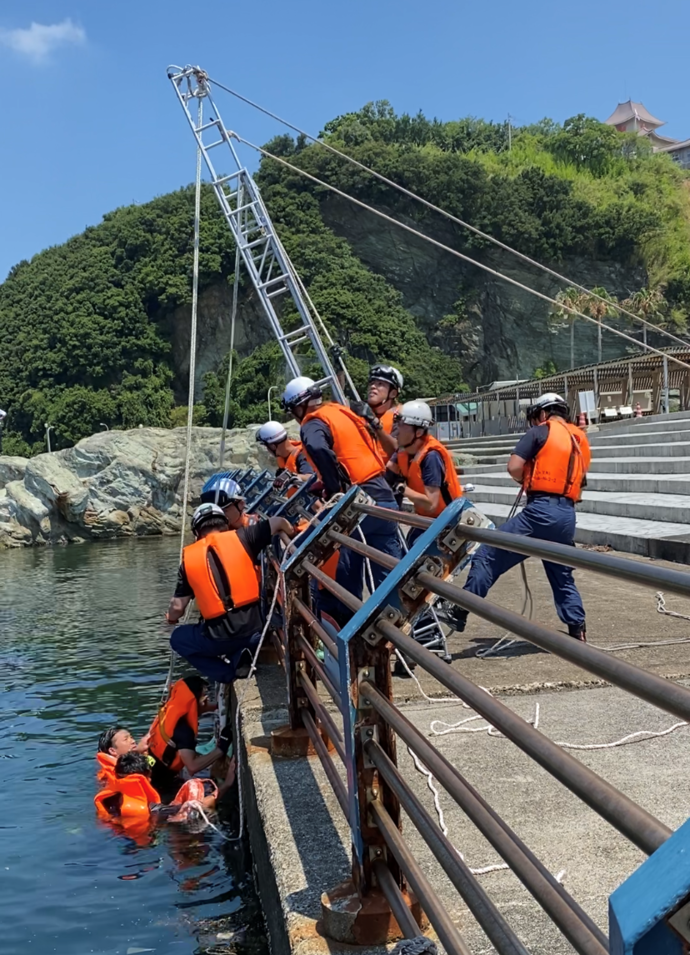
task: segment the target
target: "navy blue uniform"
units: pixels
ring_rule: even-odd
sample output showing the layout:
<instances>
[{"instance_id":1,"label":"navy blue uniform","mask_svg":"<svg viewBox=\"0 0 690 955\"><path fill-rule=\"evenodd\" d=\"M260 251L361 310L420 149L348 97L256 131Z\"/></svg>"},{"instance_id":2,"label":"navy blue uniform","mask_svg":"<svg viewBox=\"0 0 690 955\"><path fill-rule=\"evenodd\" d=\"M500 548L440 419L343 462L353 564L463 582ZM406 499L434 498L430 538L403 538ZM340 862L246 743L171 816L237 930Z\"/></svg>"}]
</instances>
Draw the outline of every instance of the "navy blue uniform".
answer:
<instances>
[{"instance_id":1,"label":"navy blue uniform","mask_svg":"<svg viewBox=\"0 0 690 955\"><path fill-rule=\"evenodd\" d=\"M329 499L333 494L347 490L350 485L349 477L338 461L333 449L333 439L330 428L323 420L313 418L301 426L301 440L324 485L326 495ZM373 517L366 517L359 527L369 545L389 555L401 559L402 553L397 524ZM364 558L346 548L341 548L336 581L358 598L362 600L364 577ZM390 487L383 474L359 485L379 506L397 510L398 506ZM331 614L341 625L352 616L352 612L348 610L330 594L321 590L320 607ZM377 588L387 574L386 569L371 561L374 582Z\"/></svg>"}]
</instances>

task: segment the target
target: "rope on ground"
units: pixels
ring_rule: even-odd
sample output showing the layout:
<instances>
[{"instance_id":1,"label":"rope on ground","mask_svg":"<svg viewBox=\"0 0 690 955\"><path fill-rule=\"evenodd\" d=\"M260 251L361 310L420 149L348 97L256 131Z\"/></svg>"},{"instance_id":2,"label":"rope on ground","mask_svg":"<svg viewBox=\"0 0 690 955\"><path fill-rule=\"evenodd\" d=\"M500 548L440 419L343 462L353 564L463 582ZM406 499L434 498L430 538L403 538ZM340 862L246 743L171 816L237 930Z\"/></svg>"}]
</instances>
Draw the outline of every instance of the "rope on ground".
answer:
<instances>
[{"instance_id":1,"label":"rope on ground","mask_svg":"<svg viewBox=\"0 0 690 955\"><path fill-rule=\"evenodd\" d=\"M589 645L596 649L609 653L620 652L625 650L629 650L650 647L656 647L677 645L690 643L690 638L686 637L679 637L657 641L639 642L609 646L604 646L591 643ZM665 598L662 592L656 592L657 610L658 613L683 620L690 620L690 615L688 615L666 609Z\"/></svg>"},{"instance_id":2,"label":"rope on ground","mask_svg":"<svg viewBox=\"0 0 690 955\"><path fill-rule=\"evenodd\" d=\"M315 137L262 106L215 80L209 80L213 84L314 143L336 155L402 194L486 240L557 279L602 302L644 326L656 332L660 332L670 339L687 348L688 343L672 333L662 329L618 303L613 303L599 294L525 254L447 211L338 149L322 138Z\"/></svg>"},{"instance_id":3,"label":"rope on ground","mask_svg":"<svg viewBox=\"0 0 690 955\"><path fill-rule=\"evenodd\" d=\"M637 339L577 309L563 301L559 301L483 263L436 239L372 206L315 176L291 162L245 139L234 132L227 131L229 135L266 157L282 165L301 176L330 191L405 231L501 280L574 316L608 331L617 336L648 352L661 356L686 369L690 369L690 365L676 357Z\"/></svg>"},{"instance_id":4,"label":"rope on ground","mask_svg":"<svg viewBox=\"0 0 690 955\"><path fill-rule=\"evenodd\" d=\"M399 941L389 955L428 955L437 955L438 951L436 944L430 939L424 936L418 936L411 939L404 939Z\"/></svg>"}]
</instances>

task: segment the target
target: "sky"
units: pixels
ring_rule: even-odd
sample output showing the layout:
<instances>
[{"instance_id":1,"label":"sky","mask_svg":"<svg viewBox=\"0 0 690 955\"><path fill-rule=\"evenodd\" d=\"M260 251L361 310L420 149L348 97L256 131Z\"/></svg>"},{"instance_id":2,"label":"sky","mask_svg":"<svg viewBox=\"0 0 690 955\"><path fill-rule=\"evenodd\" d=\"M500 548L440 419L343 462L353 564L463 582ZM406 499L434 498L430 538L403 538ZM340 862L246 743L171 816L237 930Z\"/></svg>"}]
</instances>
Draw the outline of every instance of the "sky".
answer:
<instances>
[{"instance_id":1,"label":"sky","mask_svg":"<svg viewBox=\"0 0 690 955\"><path fill-rule=\"evenodd\" d=\"M270 0L240 4L207 0L199 4L171 0L4 0L0 6L0 66L2 70L2 133L0 137L0 282L14 264L78 233L117 206L144 202L194 180L195 143L166 74L168 64L199 64L212 76L315 135L331 118L377 99L388 99L398 112L418 112L444 120L470 115L502 122L510 114L518 126L548 117L561 121L580 112L605 120L620 100L635 99L668 124L661 131L677 138L690 138L687 43L690 32L690 4L685 0L580 0L557 4L550 0L494 0L482 3L459 0L339 0ZM216 103L226 125L260 144L285 130L253 109L222 93ZM242 160L256 165L253 155Z\"/></svg>"}]
</instances>

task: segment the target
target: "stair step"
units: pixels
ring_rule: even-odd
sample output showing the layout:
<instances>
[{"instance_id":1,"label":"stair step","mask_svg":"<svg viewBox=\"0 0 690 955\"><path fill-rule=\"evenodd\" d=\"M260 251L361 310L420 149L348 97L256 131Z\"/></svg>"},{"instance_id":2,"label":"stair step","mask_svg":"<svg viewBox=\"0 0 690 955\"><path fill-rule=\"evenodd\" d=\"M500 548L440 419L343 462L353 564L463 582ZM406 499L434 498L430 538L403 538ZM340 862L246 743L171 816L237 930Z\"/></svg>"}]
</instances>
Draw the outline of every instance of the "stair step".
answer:
<instances>
[{"instance_id":1,"label":"stair step","mask_svg":"<svg viewBox=\"0 0 690 955\"><path fill-rule=\"evenodd\" d=\"M618 493L690 495L690 474L669 474L657 475L646 473L636 474L590 471L587 476L587 490ZM477 467L465 468L464 480L467 484L468 478L474 485L509 487L515 489L516 485L500 464L483 469Z\"/></svg>"},{"instance_id":2,"label":"stair step","mask_svg":"<svg viewBox=\"0 0 690 955\"><path fill-rule=\"evenodd\" d=\"M690 533L690 495L672 494L658 494L620 493L600 491L593 491L588 489L583 492L583 500L577 505L578 514L593 514L681 524L688 525ZM487 484L475 484L475 489L467 495L481 510L484 504L499 504L511 507L516 497L515 487L506 487Z\"/></svg>"},{"instance_id":3,"label":"stair step","mask_svg":"<svg viewBox=\"0 0 690 955\"><path fill-rule=\"evenodd\" d=\"M674 442L690 442L690 430L685 427L681 430L667 432L656 427L647 431L640 429L634 433L611 434L594 432L589 433L588 437L592 448L612 448L617 446L630 444L639 445L650 445Z\"/></svg>"},{"instance_id":4,"label":"stair step","mask_svg":"<svg viewBox=\"0 0 690 955\"><path fill-rule=\"evenodd\" d=\"M608 545L619 551L650 557L686 563L690 560L690 534L686 524L597 515L578 512L575 539L579 543L603 546ZM479 506L480 510L493 520L499 527L507 518L511 508L507 505L487 503Z\"/></svg>"},{"instance_id":5,"label":"stair step","mask_svg":"<svg viewBox=\"0 0 690 955\"><path fill-rule=\"evenodd\" d=\"M690 480L690 457L686 456L673 457L643 456L597 457L594 462L597 473L603 473L608 472L627 475L642 474L662 475L683 474Z\"/></svg>"},{"instance_id":6,"label":"stair step","mask_svg":"<svg viewBox=\"0 0 690 955\"><path fill-rule=\"evenodd\" d=\"M672 440L661 443L634 443L615 445L608 444L604 446L596 444L592 446L592 457L598 461L602 458L623 457L627 458L634 457L656 458L677 457L684 457L690 461L690 442Z\"/></svg>"}]
</instances>

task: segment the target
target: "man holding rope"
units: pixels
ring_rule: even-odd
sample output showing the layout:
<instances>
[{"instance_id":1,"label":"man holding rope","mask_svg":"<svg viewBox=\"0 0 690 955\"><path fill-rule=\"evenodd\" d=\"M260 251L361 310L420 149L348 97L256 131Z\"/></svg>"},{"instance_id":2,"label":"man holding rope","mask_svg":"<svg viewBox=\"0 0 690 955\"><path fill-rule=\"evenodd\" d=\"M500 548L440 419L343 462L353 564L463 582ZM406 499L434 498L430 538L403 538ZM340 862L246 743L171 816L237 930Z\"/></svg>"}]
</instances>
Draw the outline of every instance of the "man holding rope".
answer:
<instances>
[{"instance_id":1,"label":"man holding rope","mask_svg":"<svg viewBox=\"0 0 690 955\"><path fill-rule=\"evenodd\" d=\"M521 485L527 499L525 507L500 527L500 531L574 546L575 522L575 503L579 501L591 458L590 447L585 433L569 421L569 409L564 399L553 392L539 397L526 413L531 428L520 438L508 462L507 469L511 477ZM581 641L586 642L585 613L581 597L574 581L572 569L549 561L542 561L552 591L558 616L567 627L569 635ZM526 559L524 555L482 544L474 556L464 590L484 598L496 581L511 568ZM453 615L455 630L464 632L469 611L457 607Z\"/></svg>"}]
</instances>

